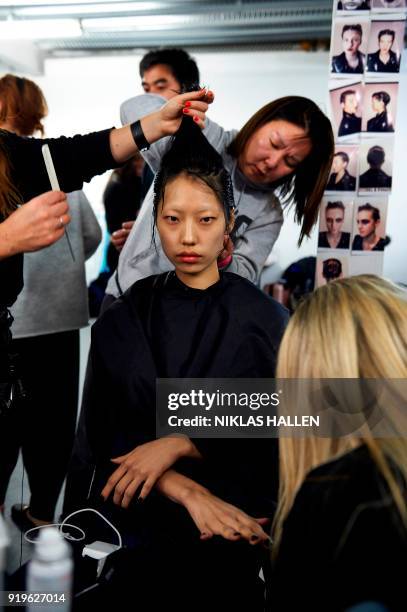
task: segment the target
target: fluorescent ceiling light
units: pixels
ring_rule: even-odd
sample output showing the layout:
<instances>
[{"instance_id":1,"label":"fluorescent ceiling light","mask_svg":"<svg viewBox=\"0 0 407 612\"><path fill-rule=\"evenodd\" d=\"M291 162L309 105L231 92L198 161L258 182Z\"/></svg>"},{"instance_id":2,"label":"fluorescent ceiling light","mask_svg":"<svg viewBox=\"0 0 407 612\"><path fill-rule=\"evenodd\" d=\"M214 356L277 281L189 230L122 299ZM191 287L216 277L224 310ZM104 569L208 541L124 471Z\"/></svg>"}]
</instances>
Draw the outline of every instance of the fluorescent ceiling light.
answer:
<instances>
[{"instance_id":1,"label":"fluorescent ceiling light","mask_svg":"<svg viewBox=\"0 0 407 612\"><path fill-rule=\"evenodd\" d=\"M24 6L13 10L13 15L20 17L29 17L49 15L88 15L92 14L142 12L163 9L163 3L153 2L114 2L110 1L102 4L99 0L94 4L83 3L83 0L80 0L80 3L73 5L73 3L65 1L62 5L58 6L54 5L47 5L42 2L41 6Z\"/></svg>"},{"instance_id":2,"label":"fluorescent ceiling light","mask_svg":"<svg viewBox=\"0 0 407 612\"><path fill-rule=\"evenodd\" d=\"M0 39L5 40L28 39L36 40L41 39L66 38L80 37L82 33L79 21L73 19L55 20L51 19L45 20L8 20L0 21Z\"/></svg>"},{"instance_id":3,"label":"fluorescent ceiling light","mask_svg":"<svg viewBox=\"0 0 407 612\"><path fill-rule=\"evenodd\" d=\"M81 20L82 27L84 31L94 32L127 31L163 29L176 26L185 27L197 26L202 27L201 21L198 21L190 15L152 15L148 16L139 16L86 19Z\"/></svg>"},{"instance_id":4,"label":"fluorescent ceiling light","mask_svg":"<svg viewBox=\"0 0 407 612\"><path fill-rule=\"evenodd\" d=\"M4 0L0 0L0 6L5 6L9 7L18 6L44 5L47 4L45 0L30 0L28 3L27 0L18 0L12 1ZM79 4L84 4L84 0L52 0L52 2L48 2L49 6L56 5L65 5L70 4L74 5ZM90 4L104 4L103 0L85 0ZM106 0L110 4L114 4L121 0Z\"/></svg>"}]
</instances>

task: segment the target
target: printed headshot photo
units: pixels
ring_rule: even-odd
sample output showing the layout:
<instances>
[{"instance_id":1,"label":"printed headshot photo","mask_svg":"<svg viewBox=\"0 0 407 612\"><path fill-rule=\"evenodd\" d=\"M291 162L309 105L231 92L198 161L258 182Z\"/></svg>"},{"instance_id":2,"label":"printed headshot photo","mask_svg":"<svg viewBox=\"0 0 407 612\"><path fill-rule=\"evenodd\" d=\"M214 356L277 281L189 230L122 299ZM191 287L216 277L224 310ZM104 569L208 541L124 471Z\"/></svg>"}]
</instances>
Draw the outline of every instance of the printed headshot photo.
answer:
<instances>
[{"instance_id":1,"label":"printed headshot photo","mask_svg":"<svg viewBox=\"0 0 407 612\"><path fill-rule=\"evenodd\" d=\"M332 40L331 45L331 72L337 76L353 74L363 74L365 65L370 22L367 17L360 18L360 15L355 15L355 19L339 19L335 20Z\"/></svg>"},{"instance_id":2,"label":"printed headshot photo","mask_svg":"<svg viewBox=\"0 0 407 612\"><path fill-rule=\"evenodd\" d=\"M397 108L399 84L394 82L381 82L369 83L365 83L362 116L362 129L364 132L383 133L390 133L395 131L395 125Z\"/></svg>"},{"instance_id":3,"label":"printed headshot photo","mask_svg":"<svg viewBox=\"0 0 407 612\"><path fill-rule=\"evenodd\" d=\"M364 90L361 82L354 83L349 85L339 87L332 80L330 85L334 88L330 90L331 115L333 124L334 133L337 138L347 137L360 134L362 127L363 94Z\"/></svg>"},{"instance_id":4,"label":"printed headshot photo","mask_svg":"<svg viewBox=\"0 0 407 612\"><path fill-rule=\"evenodd\" d=\"M335 149L330 176L326 188L325 192L335 192L339 191L351 192L356 190L356 183L358 155L359 148L358 145L346 145L336 144Z\"/></svg>"},{"instance_id":5,"label":"printed headshot photo","mask_svg":"<svg viewBox=\"0 0 407 612\"><path fill-rule=\"evenodd\" d=\"M319 225L318 246L319 249L350 249L350 240L352 231L353 219L353 200L344 198L336 200L324 198L322 202Z\"/></svg>"},{"instance_id":6,"label":"printed headshot photo","mask_svg":"<svg viewBox=\"0 0 407 612\"><path fill-rule=\"evenodd\" d=\"M369 12L371 7L371 0L345 0L337 2L337 11L345 15L358 11L362 11Z\"/></svg>"},{"instance_id":7,"label":"printed headshot photo","mask_svg":"<svg viewBox=\"0 0 407 612\"><path fill-rule=\"evenodd\" d=\"M395 21L389 20L372 20L370 30L366 68L366 73L377 74L399 73L401 54L403 49L404 39L405 20L399 20Z\"/></svg>"},{"instance_id":8,"label":"printed headshot photo","mask_svg":"<svg viewBox=\"0 0 407 612\"><path fill-rule=\"evenodd\" d=\"M354 219L352 241L351 249L353 254L358 254L383 251L388 243L386 236L387 206L388 206L387 199L367 198L358 197L354 202Z\"/></svg>"},{"instance_id":9,"label":"printed headshot photo","mask_svg":"<svg viewBox=\"0 0 407 612\"><path fill-rule=\"evenodd\" d=\"M327 253L318 253L317 259L315 285L319 287L337 279L349 276L349 264L350 256L335 253L331 258Z\"/></svg>"},{"instance_id":10,"label":"printed headshot photo","mask_svg":"<svg viewBox=\"0 0 407 612\"><path fill-rule=\"evenodd\" d=\"M378 191L391 191L392 182L393 148L394 142L394 138L383 138L379 139L367 139L363 141L360 146L359 159L359 177L358 194Z\"/></svg>"},{"instance_id":11,"label":"printed headshot photo","mask_svg":"<svg viewBox=\"0 0 407 612\"><path fill-rule=\"evenodd\" d=\"M398 12L402 12L406 9L407 5L406 0L371 0L371 7L372 11L377 12L387 13Z\"/></svg>"}]
</instances>

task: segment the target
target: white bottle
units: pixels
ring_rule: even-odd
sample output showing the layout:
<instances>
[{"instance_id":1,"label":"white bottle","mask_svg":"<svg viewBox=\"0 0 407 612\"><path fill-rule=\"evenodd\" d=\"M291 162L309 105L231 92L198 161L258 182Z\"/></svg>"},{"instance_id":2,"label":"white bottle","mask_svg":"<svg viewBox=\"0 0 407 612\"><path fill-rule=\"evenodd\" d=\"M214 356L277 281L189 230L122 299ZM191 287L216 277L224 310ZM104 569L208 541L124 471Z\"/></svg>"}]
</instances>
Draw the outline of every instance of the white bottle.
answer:
<instances>
[{"instance_id":1,"label":"white bottle","mask_svg":"<svg viewBox=\"0 0 407 612\"><path fill-rule=\"evenodd\" d=\"M35 546L34 556L28 567L27 574L27 590L35 598L31 606L29 601L27 611L32 612L69 612L71 608L73 564L69 545L56 527L47 527L40 530L39 536Z\"/></svg>"}]
</instances>

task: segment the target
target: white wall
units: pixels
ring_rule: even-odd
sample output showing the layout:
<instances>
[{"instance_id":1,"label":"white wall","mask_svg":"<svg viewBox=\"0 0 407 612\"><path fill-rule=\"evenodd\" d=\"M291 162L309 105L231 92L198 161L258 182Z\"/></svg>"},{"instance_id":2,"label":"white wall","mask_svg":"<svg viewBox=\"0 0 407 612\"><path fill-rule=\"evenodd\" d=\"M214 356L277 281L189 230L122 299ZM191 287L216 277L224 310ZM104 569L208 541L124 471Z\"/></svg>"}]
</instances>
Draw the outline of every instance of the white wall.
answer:
<instances>
[{"instance_id":1,"label":"white wall","mask_svg":"<svg viewBox=\"0 0 407 612\"><path fill-rule=\"evenodd\" d=\"M328 80L328 54L324 52L309 53L297 52L247 51L231 51L222 53L204 52L193 54L200 67L202 84L207 84L215 91L216 99L210 113L211 118L228 128L239 127L261 106L274 98L291 94L304 95L310 97L326 111ZM119 106L124 99L141 92L138 66L142 54L72 58L46 60L44 76L34 78L44 90L50 109L50 115L46 122L47 136L55 136L61 134L69 135L119 125ZM407 115L405 111L407 98L407 79L404 73L399 106L399 128L397 136L394 177L394 192L391 199L388 229L393 241L385 255L385 272L390 278L407 282L406 249L404 236L407 226L407 202L403 194L407 192L407 179L403 177L403 163L406 158ZM274 248L281 269L300 257L316 253L316 234L299 249L296 245L299 232L292 219L292 215L288 213L280 236ZM107 179L107 175L95 179L84 189L102 220L101 194ZM94 278L97 274L101 256L100 248L88 269L89 277ZM278 275L278 270L270 275Z\"/></svg>"}]
</instances>

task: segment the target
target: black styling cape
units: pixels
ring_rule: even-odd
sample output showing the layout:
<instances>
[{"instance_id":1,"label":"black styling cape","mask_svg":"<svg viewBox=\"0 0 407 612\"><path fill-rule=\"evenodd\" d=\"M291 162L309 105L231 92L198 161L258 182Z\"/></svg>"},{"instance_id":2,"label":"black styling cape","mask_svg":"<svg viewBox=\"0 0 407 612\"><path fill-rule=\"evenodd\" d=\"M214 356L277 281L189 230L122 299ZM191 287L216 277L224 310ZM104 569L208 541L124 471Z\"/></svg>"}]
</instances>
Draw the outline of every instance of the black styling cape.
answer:
<instances>
[{"instance_id":1,"label":"black styling cape","mask_svg":"<svg viewBox=\"0 0 407 612\"><path fill-rule=\"evenodd\" d=\"M85 388L79 436L87 440L89 456L97 467L93 488L96 495L100 492L108 476L116 468L109 459L128 452L137 446L155 438L155 384L158 377L271 378L274 374L278 347L288 319L288 311L240 276L224 272L219 281L205 290L191 289L179 281L174 272L139 280L102 315L93 327L89 369ZM183 459L173 467L208 487L213 493L257 516L267 516L273 512L277 489L277 441L269 439L193 439L204 460Z\"/></svg>"}]
</instances>

